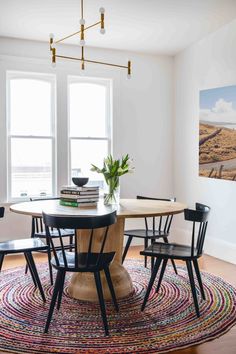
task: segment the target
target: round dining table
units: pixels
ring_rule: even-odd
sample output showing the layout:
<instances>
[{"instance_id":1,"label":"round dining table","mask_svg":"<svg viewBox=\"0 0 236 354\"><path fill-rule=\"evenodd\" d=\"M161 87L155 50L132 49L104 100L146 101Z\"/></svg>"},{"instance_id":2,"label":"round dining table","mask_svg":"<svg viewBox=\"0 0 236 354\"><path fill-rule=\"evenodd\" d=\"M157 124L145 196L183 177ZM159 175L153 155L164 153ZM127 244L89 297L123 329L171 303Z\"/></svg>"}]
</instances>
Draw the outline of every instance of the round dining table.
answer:
<instances>
[{"instance_id":1,"label":"round dining table","mask_svg":"<svg viewBox=\"0 0 236 354\"><path fill-rule=\"evenodd\" d=\"M171 215L177 214L183 212L186 207L184 203L154 200L134 199L120 199L119 205L106 206L100 201L96 207L70 207L60 205L59 200L53 200L46 200L23 202L11 205L9 209L13 212L26 215L33 217L41 217L43 212L53 215L62 216L94 216L103 215L111 212L117 209L117 222L110 227L105 247L104 252L108 252L115 251L115 257L110 267L110 271L117 298L121 298L127 296L133 292L133 285L129 274L122 262L122 258L124 234L125 219ZM71 297L82 300L91 301L97 301L97 293L92 273L74 273L72 276L68 286L68 292ZM88 250L89 230L77 230L76 234L80 252ZM102 229L97 229L94 238L93 251L97 251L101 242ZM106 299L110 299L110 294L104 274L101 274L104 297Z\"/></svg>"}]
</instances>

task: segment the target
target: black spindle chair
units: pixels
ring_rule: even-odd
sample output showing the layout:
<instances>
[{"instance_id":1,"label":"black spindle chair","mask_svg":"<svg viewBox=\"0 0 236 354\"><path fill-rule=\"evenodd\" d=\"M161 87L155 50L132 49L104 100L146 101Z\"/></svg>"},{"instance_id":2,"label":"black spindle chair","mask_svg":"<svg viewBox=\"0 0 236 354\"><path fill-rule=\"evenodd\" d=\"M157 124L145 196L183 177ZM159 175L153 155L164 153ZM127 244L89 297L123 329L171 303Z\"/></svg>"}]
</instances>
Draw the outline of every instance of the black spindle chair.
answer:
<instances>
[{"instance_id":1,"label":"black spindle chair","mask_svg":"<svg viewBox=\"0 0 236 354\"><path fill-rule=\"evenodd\" d=\"M174 260L175 259L185 261L186 263L193 298L197 317L201 316L200 314L194 278L192 264L193 264L199 285L202 298L205 300L205 296L204 289L198 264L198 258L202 256L204 243L208 222L208 217L210 208L204 204L196 203L196 210L186 209L184 211L185 220L193 222L191 246L173 243L169 244L165 244L157 242L154 243L139 254L146 256L151 256L156 258L156 260L151 276L141 309L143 311L145 307L152 287L161 264L162 262L162 266L156 290L157 293L160 288L163 277L166 267L168 259Z\"/></svg>"},{"instance_id":2,"label":"black spindle chair","mask_svg":"<svg viewBox=\"0 0 236 354\"><path fill-rule=\"evenodd\" d=\"M100 306L105 333L107 336L109 333L105 305L100 275L100 271L104 271L114 305L118 312L118 306L110 274L109 267L115 255L115 252L104 252L105 244L108 236L109 226L116 222L116 211L107 215L83 217L62 216L64 217L48 215L43 212L43 220L45 224L47 233L53 252L54 257L51 261L52 266L57 270L57 275L49 311L45 328L45 333L47 333L49 328L55 305L57 300L57 309L59 310L61 302L66 272L90 272L94 274L95 282ZM90 235L87 252L80 252L76 236L75 239L75 247L74 252L67 252L64 247L61 232L63 228L87 230L91 230ZM101 246L99 252L95 252L93 249L94 230L100 228L104 228L103 237L101 237ZM51 235L51 227L59 229L58 230L61 248L61 251L57 251L54 243L54 239Z\"/></svg>"},{"instance_id":3,"label":"black spindle chair","mask_svg":"<svg viewBox=\"0 0 236 354\"><path fill-rule=\"evenodd\" d=\"M133 238L139 238L144 239L144 248L147 248L149 244L149 239L153 243L157 239L162 238L165 243L168 243L168 237L173 218L173 215L169 215L165 216L155 217L150 218L144 217L145 225L145 229L139 229L125 230L124 235L128 237L123 253L122 258L122 264L126 257L129 248ZM140 196L135 197L138 199L151 200L175 202L176 200L175 198L171 199L156 198L150 197ZM177 269L175 264L173 260L171 260L175 272L177 275ZM152 219L152 228L149 227L148 223L148 219ZM147 256L144 257L144 264L147 268ZM154 262L154 258L151 258L151 268L153 268Z\"/></svg>"},{"instance_id":4,"label":"black spindle chair","mask_svg":"<svg viewBox=\"0 0 236 354\"><path fill-rule=\"evenodd\" d=\"M38 287L39 291L44 302L46 301L44 293L33 257L31 252L41 251L47 251L48 246L43 243L38 237L33 239L22 239L6 241L0 243L0 270L1 272L3 262L6 255L10 254L23 253L24 255L34 283L35 287ZM0 207L0 218L4 217L4 207Z\"/></svg>"},{"instance_id":5,"label":"black spindle chair","mask_svg":"<svg viewBox=\"0 0 236 354\"><path fill-rule=\"evenodd\" d=\"M37 237L43 240L45 240L45 242L48 246L47 254L48 258L48 262L50 278L51 283L53 286L53 275L51 263L51 253L52 249L51 249L49 240L48 240L43 222L42 217L38 217L34 216L32 218L31 234L31 238ZM66 250L67 249L72 250L74 246L74 230L66 229L62 229L61 231L61 235L63 238L67 238L67 245L65 245ZM55 198L51 197L52 198L30 198L30 201L54 200L59 200L59 198ZM51 229L51 237L56 238L54 239L59 239L59 234L57 229ZM60 245L56 246L57 250L61 249L60 248ZM28 267L26 264L26 272L27 274Z\"/></svg>"}]
</instances>

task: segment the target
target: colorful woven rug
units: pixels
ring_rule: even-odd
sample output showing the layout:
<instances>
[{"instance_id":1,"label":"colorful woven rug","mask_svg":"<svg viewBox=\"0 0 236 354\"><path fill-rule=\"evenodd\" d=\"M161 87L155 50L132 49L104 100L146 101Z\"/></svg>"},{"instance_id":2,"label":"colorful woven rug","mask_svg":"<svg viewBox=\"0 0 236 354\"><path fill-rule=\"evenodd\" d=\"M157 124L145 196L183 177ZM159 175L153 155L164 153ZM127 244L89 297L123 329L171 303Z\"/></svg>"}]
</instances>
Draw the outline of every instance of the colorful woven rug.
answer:
<instances>
[{"instance_id":1,"label":"colorful woven rug","mask_svg":"<svg viewBox=\"0 0 236 354\"><path fill-rule=\"evenodd\" d=\"M150 275L150 270L144 268L143 261L128 260L125 265L128 269L133 281L135 290L133 294L126 298L119 301L120 313L115 312L111 303L107 301L107 313L110 330L110 336L105 338L98 305L72 299L68 297L66 287L60 312L56 310L48 334L43 334L44 327L53 288L49 284L49 277L46 265L39 265L38 267L47 298L47 304L43 304L38 292L34 287L29 275L24 275L24 266L1 272L0 277L0 293L1 297L0 310L0 350L15 353L110 353L161 353L201 343L220 336L232 327L236 322L236 290L232 286L216 276L206 273L202 273L206 294L206 301L200 300L200 307L201 315L200 319L196 318L187 275L185 268L179 267L177 277L173 272L172 267L168 268L158 295L153 290L145 311L141 313L140 309Z\"/></svg>"}]
</instances>

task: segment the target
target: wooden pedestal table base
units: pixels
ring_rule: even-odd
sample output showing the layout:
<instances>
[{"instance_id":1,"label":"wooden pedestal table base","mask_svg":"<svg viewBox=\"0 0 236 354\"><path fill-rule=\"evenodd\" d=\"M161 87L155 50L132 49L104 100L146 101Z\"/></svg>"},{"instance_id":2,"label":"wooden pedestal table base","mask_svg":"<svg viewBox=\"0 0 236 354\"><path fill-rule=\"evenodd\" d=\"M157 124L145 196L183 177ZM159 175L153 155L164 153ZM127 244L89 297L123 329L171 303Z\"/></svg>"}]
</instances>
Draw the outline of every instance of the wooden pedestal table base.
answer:
<instances>
[{"instance_id":1,"label":"wooden pedestal table base","mask_svg":"<svg viewBox=\"0 0 236 354\"><path fill-rule=\"evenodd\" d=\"M118 298L122 298L132 293L133 287L131 279L127 271L121 263L123 247L124 223L124 218L118 218L117 223L110 227L104 252L116 251L116 254L114 260L110 267L110 271L117 299ZM68 289L69 295L74 298L89 301L98 301L97 292L93 273L73 273ZM89 235L88 231L84 231L78 230L77 233L78 244L80 248L79 252L86 252L88 249ZM94 243L91 251L98 251L101 246L101 238L102 230L96 230L94 236ZM110 293L103 270L100 274L103 288L104 299L111 299Z\"/></svg>"},{"instance_id":2,"label":"wooden pedestal table base","mask_svg":"<svg viewBox=\"0 0 236 354\"><path fill-rule=\"evenodd\" d=\"M69 284L68 291L70 296L77 299L89 301L94 302L98 302L97 292L93 273L77 273L72 275L70 286ZM133 292L133 287L130 276L124 267L115 260L110 267L110 271L117 299L128 295ZM103 290L103 294L105 299L111 299L111 297L107 283L105 278L104 271L100 272Z\"/></svg>"}]
</instances>

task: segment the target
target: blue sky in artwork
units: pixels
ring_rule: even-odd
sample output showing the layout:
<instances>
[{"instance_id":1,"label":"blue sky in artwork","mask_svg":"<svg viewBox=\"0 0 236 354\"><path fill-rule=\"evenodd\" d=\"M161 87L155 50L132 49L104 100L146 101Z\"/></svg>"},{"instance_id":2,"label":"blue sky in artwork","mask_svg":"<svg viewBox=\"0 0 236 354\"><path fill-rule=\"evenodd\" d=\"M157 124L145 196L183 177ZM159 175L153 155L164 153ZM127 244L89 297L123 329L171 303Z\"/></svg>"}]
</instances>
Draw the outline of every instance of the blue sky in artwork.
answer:
<instances>
[{"instance_id":1,"label":"blue sky in artwork","mask_svg":"<svg viewBox=\"0 0 236 354\"><path fill-rule=\"evenodd\" d=\"M211 89L204 90L200 91L200 109L212 109L215 105L215 104L219 99L223 99L228 102L232 102L232 106L236 111L236 85L232 85L234 86L229 86Z\"/></svg>"}]
</instances>

